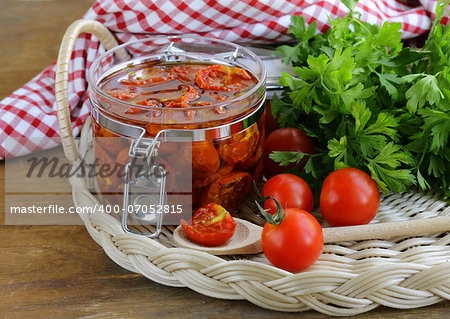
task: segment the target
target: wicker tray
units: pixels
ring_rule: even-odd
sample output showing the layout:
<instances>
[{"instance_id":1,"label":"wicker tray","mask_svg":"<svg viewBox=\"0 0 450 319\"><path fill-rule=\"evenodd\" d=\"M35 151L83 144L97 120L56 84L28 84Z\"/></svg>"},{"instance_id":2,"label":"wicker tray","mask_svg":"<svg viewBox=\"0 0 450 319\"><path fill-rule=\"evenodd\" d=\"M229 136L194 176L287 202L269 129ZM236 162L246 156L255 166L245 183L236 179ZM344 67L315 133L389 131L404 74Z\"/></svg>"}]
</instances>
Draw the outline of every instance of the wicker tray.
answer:
<instances>
[{"instance_id":1,"label":"wicker tray","mask_svg":"<svg viewBox=\"0 0 450 319\"><path fill-rule=\"evenodd\" d=\"M342 242L325 245L322 255L314 265L304 272L293 274L271 266L262 254L255 255L218 257L202 252L175 247L172 237L173 227L164 227L159 239L150 239L143 236L128 234L123 231L120 222L113 217L105 214L80 214L89 233L112 260L125 269L138 273L160 284L179 287L184 286L207 296L224 299L245 299L264 308L288 312L298 312L312 309L329 315L344 316L360 314L382 305L394 308L405 309L427 306L450 298L450 233L429 234L421 237L408 237L352 242ZM110 32L98 22L86 20L78 20L69 27L62 42L58 59L56 78L56 95L60 134L66 156L72 163L88 157L90 149L90 121L83 127L81 141L78 145L72 133L67 95L67 81L70 58L74 43L79 34L83 32L94 33L108 50L118 44ZM373 223L445 216L450 216L450 206L434 192L388 195L382 199L379 212ZM74 177L70 179L73 190L73 199L76 206L95 206L99 202L89 191L85 180ZM240 209L240 216L256 223L262 222L253 212L251 205L245 204Z\"/></svg>"}]
</instances>

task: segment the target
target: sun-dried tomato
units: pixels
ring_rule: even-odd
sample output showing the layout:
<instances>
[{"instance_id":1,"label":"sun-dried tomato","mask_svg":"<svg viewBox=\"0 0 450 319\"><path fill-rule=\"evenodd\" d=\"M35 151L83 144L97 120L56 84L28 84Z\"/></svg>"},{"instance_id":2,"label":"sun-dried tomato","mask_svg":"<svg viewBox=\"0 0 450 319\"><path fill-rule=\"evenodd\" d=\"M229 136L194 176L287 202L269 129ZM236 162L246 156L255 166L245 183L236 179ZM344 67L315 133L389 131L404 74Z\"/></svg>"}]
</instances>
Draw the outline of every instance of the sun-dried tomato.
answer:
<instances>
[{"instance_id":1,"label":"sun-dried tomato","mask_svg":"<svg viewBox=\"0 0 450 319\"><path fill-rule=\"evenodd\" d=\"M206 178L211 175L215 173L219 170L220 164L220 159L217 151L211 142L194 142L192 145L192 179L199 179Z\"/></svg>"},{"instance_id":2,"label":"sun-dried tomato","mask_svg":"<svg viewBox=\"0 0 450 319\"><path fill-rule=\"evenodd\" d=\"M127 78L119 80L119 82L126 85L139 86L147 86L155 84L160 84L165 83L174 79L175 77L171 70L165 68L157 67L149 67L142 70L128 74Z\"/></svg>"},{"instance_id":3,"label":"sun-dried tomato","mask_svg":"<svg viewBox=\"0 0 450 319\"><path fill-rule=\"evenodd\" d=\"M159 100L155 99L149 99L139 102L135 103L138 105L146 106L151 107L162 107L162 103ZM138 114L145 113L149 112L149 110L144 108L138 108L130 107L124 112L127 114ZM154 114L155 112L154 116L158 116L160 113L160 111L155 111Z\"/></svg>"},{"instance_id":4,"label":"sun-dried tomato","mask_svg":"<svg viewBox=\"0 0 450 319\"><path fill-rule=\"evenodd\" d=\"M252 156L256 149L258 145L259 137L259 130L257 124L255 124L243 131L239 133L232 135L230 138L220 142L219 147L219 153L221 158L230 164L235 164L239 163L242 164L248 161Z\"/></svg>"},{"instance_id":5,"label":"sun-dried tomato","mask_svg":"<svg viewBox=\"0 0 450 319\"><path fill-rule=\"evenodd\" d=\"M181 81L190 83L194 83L196 75L199 70L204 69L207 67L205 65L197 64L185 64L183 65L177 65L173 67L173 72L177 78Z\"/></svg>"},{"instance_id":6,"label":"sun-dried tomato","mask_svg":"<svg viewBox=\"0 0 450 319\"><path fill-rule=\"evenodd\" d=\"M207 188L203 193L200 201L200 205L203 206L209 203L217 203L221 205L231 212L235 211L245 198L252 186L252 176L246 172L232 172L232 173L222 176Z\"/></svg>"},{"instance_id":7,"label":"sun-dried tomato","mask_svg":"<svg viewBox=\"0 0 450 319\"><path fill-rule=\"evenodd\" d=\"M234 67L230 67L216 64L208 67L208 68L198 71L196 77L196 82L199 87L203 89L208 90L227 92L240 92L254 85L255 82L249 73L243 69Z\"/></svg>"},{"instance_id":8,"label":"sun-dried tomato","mask_svg":"<svg viewBox=\"0 0 450 319\"><path fill-rule=\"evenodd\" d=\"M113 89L107 92L109 96L116 98L120 100L129 100L135 98L139 96L139 93L128 90L116 88L117 89Z\"/></svg>"}]
</instances>

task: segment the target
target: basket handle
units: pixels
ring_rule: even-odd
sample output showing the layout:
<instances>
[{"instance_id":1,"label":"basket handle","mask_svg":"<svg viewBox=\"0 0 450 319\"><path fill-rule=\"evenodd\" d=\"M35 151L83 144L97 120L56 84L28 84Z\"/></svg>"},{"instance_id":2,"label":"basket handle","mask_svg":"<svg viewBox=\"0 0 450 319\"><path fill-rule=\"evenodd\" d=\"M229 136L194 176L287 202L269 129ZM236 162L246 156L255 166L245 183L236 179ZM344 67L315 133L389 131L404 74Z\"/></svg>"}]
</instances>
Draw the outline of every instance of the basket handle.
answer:
<instances>
[{"instance_id":1,"label":"basket handle","mask_svg":"<svg viewBox=\"0 0 450 319\"><path fill-rule=\"evenodd\" d=\"M71 57L75 42L78 37L81 33L90 33L96 36L106 49L106 51L118 45L117 41L109 30L98 21L80 19L71 24L66 31L63 37L59 51L56 65L55 88L56 109L57 113L59 132L65 155L70 162L74 162L79 156L79 151L74 138L71 124L70 111L68 97L68 82L69 68Z\"/></svg>"}]
</instances>

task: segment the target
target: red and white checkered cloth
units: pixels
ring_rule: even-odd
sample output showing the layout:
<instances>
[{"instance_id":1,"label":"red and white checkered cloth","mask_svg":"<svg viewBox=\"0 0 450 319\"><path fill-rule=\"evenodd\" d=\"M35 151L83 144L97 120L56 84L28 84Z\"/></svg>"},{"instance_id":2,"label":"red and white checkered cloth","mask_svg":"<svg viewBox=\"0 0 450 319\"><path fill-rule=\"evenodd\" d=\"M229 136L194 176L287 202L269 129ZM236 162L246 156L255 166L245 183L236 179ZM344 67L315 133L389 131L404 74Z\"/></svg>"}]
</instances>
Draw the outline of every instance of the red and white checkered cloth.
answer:
<instances>
[{"instance_id":1,"label":"red and white checkered cloth","mask_svg":"<svg viewBox=\"0 0 450 319\"><path fill-rule=\"evenodd\" d=\"M134 0L97 0L83 18L98 20L111 30L121 43L152 34L182 34L191 33L233 41L251 43L260 42L279 42L289 40L287 33L291 15L303 15L308 23L316 20L319 31L325 31L328 27L328 18L345 15L349 10L338 0L150 0L138 1ZM54 91L55 64L53 63L25 85L0 102L0 159L22 155L38 150L56 146L53 138L58 136ZM354 11L360 12L362 20L375 24L380 24L386 21L402 23L403 37L409 38L425 33L430 27L437 0L406 1L394 0L360 0ZM87 85L85 79L86 71L97 56L104 51L96 38L88 34L82 34L76 42L70 68L69 83L69 98L74 134L78 134L89 113L86 91ZM17 138L18 143L6 143L7 137Z\"/></svg>"}]
</instances>

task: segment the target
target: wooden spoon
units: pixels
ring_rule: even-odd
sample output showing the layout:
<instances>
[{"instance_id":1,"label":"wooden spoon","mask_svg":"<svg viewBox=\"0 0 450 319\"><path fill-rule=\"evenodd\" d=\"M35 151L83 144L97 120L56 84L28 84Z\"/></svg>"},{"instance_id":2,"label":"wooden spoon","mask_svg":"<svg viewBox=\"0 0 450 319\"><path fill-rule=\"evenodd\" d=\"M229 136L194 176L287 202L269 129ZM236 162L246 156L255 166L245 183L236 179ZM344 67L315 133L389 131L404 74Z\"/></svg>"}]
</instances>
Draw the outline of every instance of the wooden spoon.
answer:
<instances>
[{"instance_id":1,"label":"wooden spoon","mask_svg":"<svg viewBox=\"0 0 450 319\"><path fill-rule=\"evenodd\" d=\"M411 236L432 233L436 233L450 231L450 216L413 220L398 222L380 223L367 225L323 228L324 242L326 243L375 239L383 239L393 237ZM202 246L190 241L180 226L176 228L173 234L173 238L176 244L180 247L192 249L207 252L214 255L231 255L254 254L262 252L261 241L261 237L262 227L256 225L245 220L234 218L236 225L236 229L235 233L231 239L225 243L219 246L211 247Z\"/></svg>"}]
</instances>

